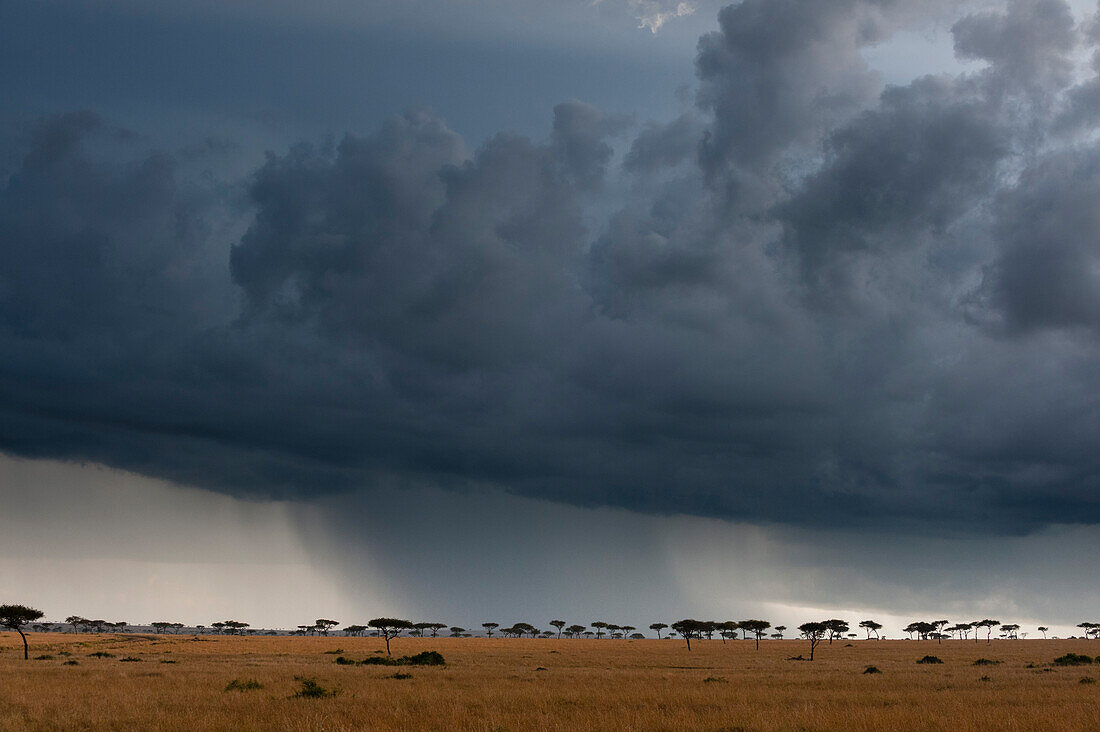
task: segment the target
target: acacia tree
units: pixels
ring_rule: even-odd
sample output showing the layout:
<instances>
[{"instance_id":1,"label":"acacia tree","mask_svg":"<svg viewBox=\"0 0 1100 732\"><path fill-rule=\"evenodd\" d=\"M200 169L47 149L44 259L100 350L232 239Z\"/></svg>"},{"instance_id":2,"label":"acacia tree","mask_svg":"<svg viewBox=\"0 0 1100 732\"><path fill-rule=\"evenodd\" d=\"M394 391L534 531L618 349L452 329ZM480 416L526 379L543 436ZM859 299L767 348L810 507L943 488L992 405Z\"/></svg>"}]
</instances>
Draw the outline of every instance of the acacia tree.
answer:
<instances>
[{"instance_id":1,"label":"acacia tree","mask_svg":"<svg viewBox=\"0 0 1100 732\"><path fill-rule=\"evenodd\" d=\"M492 637L493 631L494 629L499 627L499 624L494 622L488 622L481 624L486 630L487 637Z\"/></svg>"},{"instance_id":2,"label":"acacia tree","mask_svg":"<svg viewBox=\"0 0 1100 732\"><path fill-rule=\"evenodd\" d=\"M1089 622L1083 622L1076 625L1084 630L1086 639L1100 636L1100 624Z\"/></svg>"},{"instance_id":3,"label":"acacia tree","mask_svg":"<svg viewBox=\"0 0 1100 732\"><path fill-rule=\"evenodd\" d=\"M1001 632L1003 637L1011 639L1018 639L1019 624L1006 624L1001 626Z\"/></svg>"},{"instance_id":4,"label":"acacia tree","mask_svg":"<svg viewBox=\"0 0 1100 732\"><path fill-rule=\"evenodd\" d=\"M1037 629L1038 630L1043 634L1044 639L1046 639L1046 634L1049 630L1049 627L1042 626L1038 626Z\"/></svg>"},{"instance_id":5,"label":"acacia tree","mask_svg":"<svg viewBox=\"0 0 1100 732\"><path fill-rule=\"evenodd\" d=\"M566 625L565 621L555 619L557 620L551 620L549 624L557 629L557 636L559 640L561 636L562 630Z\"/></svg>"},{"instance_id":6,"label":"acacia tree","mask_svg":"<svg viewBox=\"0 0 1100 732\"><path fill-rule=\"evenodd\" d=\"M691 650L690 642L692 638L698 639L706 629L708 623L692 619L684 619L673 623L671 627L684 638L687 644L687 650Z\"/></svg>"},{"instance_id":7,"label":"acacia tree","mask_svg":"<svg viewBox=\"0 0 1100 732\"><path fill-rule=\"evenodd\" d=\"M608 623L601 621L598 621L591 623L591 626L596 629L596 639L599 639L603 633L608 627Z\"/></svg>"},{"instance_id":8,"label":"acacia tree","mask_svg":"<svg viewBox=\"0 0 1100 732\"><path fill-rule=\"evenodd\" d=\"M771 625L768 621L750 619L738 622L739 627L748 632L751 632L755 637L756 649L759 650L759 641L763 635Z\"/></svg>"},{"instance_id":9,"label":"acacia tree","mask_svg":"<svg viewBox=\"0 0 1100 732\"><path fill-rule=\"evenodd\" d=\"M21 636L24 646L24 659L29 660L28 641L23 629L26 625L42 618L45 613L31 607L20 605L0 605L0 627L16 631Z\"/></svg>"},{"instance_id":10,"label":"acacia tree","mask_svg":"<svg viewBox=\"0 0 1100 732\"><path fill-rule=\"evenodd\" d=\"M776 634L780 640L783 638L783 634L787 627L782 625L775 627Z\"/></svg>"},{"instance_id":11,"label":"acacia tree","mask_svg":"<svg viewBox=\"0 0 1100 732\"><path fill-rule=\"evenodd\" d=\"M838 619L830 619L824 622L827 632L830 645L833 641L849 631L849 625L846 621Z\"/></svg>"},{"instance_id":12,"label":"acacia tree","mask_svg":"<svg viewBox=\"0 0 1100 732\"><path fill-rule=\"evenodd\" d=\"M654 623L649 626L650 629L656 631L658 639L661 639L661 630L667 628L669 625L662 623Z\"/></svg>"},{"instance_id":13,"label":"acacia tree","mask_svg":"<svg viewBox=\"0 0 1100 732\"><path fill-rule=\"evenodd\" d=\"M621 626L621 630L624 636L624 637L630 635L632 631L636 630L635 626L626 625Z\"/></svg>"},{"instance_id":14,"label":"acacia tree","mask_svg":"<svg viewBox=\"0 0 1100 732\"><path fill-rule=\"evenodd\" d=\"M451 632L451 637L460 637L466 630L464 627L454 626L449 628Z\"/></svg>"},{"instance_id":15,"label":"acacia tree","mask_svg":"<svg viewBox=\"0 0 1100 732\"><path fill-rule=\"evenodd\" d=\"M361 636L364 630L366 630L366 626L362 625L349 625L343 629L344 634L348 636Z\"/></svg>"},{"instance_id":16,"label":"acacia tree","mask_svg":"<svg viewBox=\"0 0 1100 732\"><path fill-rule=\"evenodd\" d=\"M980 628L987 628L987 644L991 642L991 637L992 629L1001 624L999 620L984 619L980 621L977 621L972 624L975 629ZM975 630L975 640L978 641L978 635Z\"/></svg>"},{"instance_id":17,"label":"acacia tree","mask_svg":"<svg viewBox=\"0 0 1100 732\"><path fill-rule=\"evenodd\" d=\"M404 619L390 618L374 618L367 623L368 627L375 629L385 640L387 655L392 655L390 648L390 640L404 631L410 630L414 628L413 624L409 621Z\"/></svg>"},{"instance_id":18,"label":"acacia tree","mask_svg":"<svg viewBox=\"0 0 1100 732\"><path fill-rule=\"evenodd\" d=\"M870 639L872 632L875 636L877 640L879 637L878 631L884 626L872 620L864 620L859 623L859 627L865 629L868 641Z\"/></svg>"},{"instance_id":19,"label":"acacia tree","mask_svg":"<svg viewBox=\"0 0 1100 732\"><path fill-rule=\"evenodd\" d=\"M798 629L802 632L803 636L810 642L810 661L814 661L814 653L817 646L829 631L828 622L810 622L800 625Z\"/></svg>"},{"instance_id":20,"label":"acacia tree","mask_svg":"<svg viewBox=\"0 0 1100 732\"><path fill-rule=\"evenodd\" d=\"M585 633L585 627L579 624L571 625L565 629L566 634L573 638L575 638Z\"/></svg>"},{"instance_id":21,"label":"acacia tree","mask_svg":"<svg viewBox=\"0 0 1100 732\"><path fill-rule=\"evenodd\" d=\"M316 620L314 625L319 632L324 636L328 636L329 630L338 625L338 621L328 619L320 618Z\"/></svg>"}]
</instances>

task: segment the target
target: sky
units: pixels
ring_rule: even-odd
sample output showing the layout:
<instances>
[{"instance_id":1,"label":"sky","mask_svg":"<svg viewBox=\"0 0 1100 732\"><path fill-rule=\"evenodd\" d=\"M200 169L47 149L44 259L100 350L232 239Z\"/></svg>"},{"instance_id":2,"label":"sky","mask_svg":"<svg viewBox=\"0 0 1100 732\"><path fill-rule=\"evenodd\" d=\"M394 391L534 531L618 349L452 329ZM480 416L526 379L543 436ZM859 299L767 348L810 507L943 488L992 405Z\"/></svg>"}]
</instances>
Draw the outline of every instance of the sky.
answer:
<instances>
[{"instance_id":1,"label":"sky","mask_svg":"<svg viewBox=\"0 0 1100 732\"><path fill-rule=\"evenodd\" d=\"M387 614L458 624L604 620L642 627L683 617L763 618L792 627L813 618L878 619L895 638L911 620L994 618L1068 634L1096 608L1100 533L1100 208L1100 25L1093 2L857 0L559 0L395 0L299 2L0 2L0 483L0 592L58 619L69 615L196 624L232 617L267 627L292 627L326 616L348 624Z\"/></svg>"}]
</instances>

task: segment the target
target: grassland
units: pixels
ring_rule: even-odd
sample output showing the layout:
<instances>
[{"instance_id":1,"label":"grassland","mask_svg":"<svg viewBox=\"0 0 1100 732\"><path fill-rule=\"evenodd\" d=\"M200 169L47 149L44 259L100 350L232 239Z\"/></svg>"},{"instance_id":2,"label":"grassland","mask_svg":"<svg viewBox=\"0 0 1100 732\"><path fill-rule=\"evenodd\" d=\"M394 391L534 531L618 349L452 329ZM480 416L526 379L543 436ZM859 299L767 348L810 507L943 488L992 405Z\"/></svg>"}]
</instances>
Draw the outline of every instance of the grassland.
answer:
<instances>
[{"instance_id":1,"label":"grassland","mask_svg":"<svg viewBox=\"0 0 1100 732\"><path fill-rule=\"evenodd\" d=\"M1049 640L960 642L861 641L820 645L814 663L786 660L809 651L805 641L768 641L755 651L752 642L695 641L689 653L681 641L460 639L395 639L395 655L436 649L446 657L446 667L393 667L336 664L337 656L359 660L378 654L383 642L372 638L80 635L34 634L30 654L53 658L24 661L18 635L0 634L0 730L214 729L356 730L360 729L517 730L639 729L644 730L851 730L894 729L977 730L1100 729L1100 684L1081 680L1100 676L1100 666L1058 667L1050 662L1068 652L1097 655L1100 642ZM339 693L327 698L294 697L304 677ZM915 661L928 654L940 657L944 664L922 666ZM979 657L1001 661L996 665L973 666ZM862 673L873 664L882 674Z\"/></svg>"}]
</instances>

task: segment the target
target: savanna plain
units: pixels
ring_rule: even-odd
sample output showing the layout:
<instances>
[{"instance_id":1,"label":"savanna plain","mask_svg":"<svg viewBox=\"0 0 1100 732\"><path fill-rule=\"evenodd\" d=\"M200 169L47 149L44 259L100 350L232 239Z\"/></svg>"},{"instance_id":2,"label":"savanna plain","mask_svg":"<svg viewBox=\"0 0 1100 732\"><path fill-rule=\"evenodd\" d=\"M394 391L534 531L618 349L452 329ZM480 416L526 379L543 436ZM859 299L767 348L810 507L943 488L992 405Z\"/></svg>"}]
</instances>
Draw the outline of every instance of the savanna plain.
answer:
<instances>
[{"instance_id":1,"label":"savanna plain","mask_svg":"<svg viewBox=\"0 0 1100 732\"><path fill-rule=\"evenodd\" d=\"M694 641L689 652L681 640L638 640L397 638L392 643L395 657L431 650L443 654L444 666L393 666L350 663L384 655L384 642L377 638L33 634L30 661L24 661L19 635L0 634L0 730L112 729L471 730L834 730L977 730L1100 729L1099 665L1060 666L1053 659L1072 653L1096 656L1100 643L1085 640L847 641L820 644L813 662L788 659L808 655L808 643L800 640L740 641ZM943 663L917 664L926 655L937 656ZM864 673L872 665L882 673Z\"/></svg>"}]
</instances>

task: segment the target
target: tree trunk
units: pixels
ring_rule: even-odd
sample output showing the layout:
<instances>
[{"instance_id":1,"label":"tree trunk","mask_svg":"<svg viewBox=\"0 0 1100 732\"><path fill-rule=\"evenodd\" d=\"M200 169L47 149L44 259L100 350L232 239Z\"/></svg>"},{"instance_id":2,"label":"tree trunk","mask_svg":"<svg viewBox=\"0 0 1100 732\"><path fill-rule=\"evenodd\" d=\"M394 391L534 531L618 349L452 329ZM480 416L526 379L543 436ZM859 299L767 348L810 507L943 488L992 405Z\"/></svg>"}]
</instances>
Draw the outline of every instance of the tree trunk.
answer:
<instances>
[{"instance_id":1,"label":"tree trunk","mask_svg":"<svg viewBox=\"0 0 1100 732\"><path fill-rule=\"evenodd\" d=\"M22 638L24 645L24 659L29 661L29 655L27 639L21 628L15 628Z\"/></svg>"}]
</instances>

